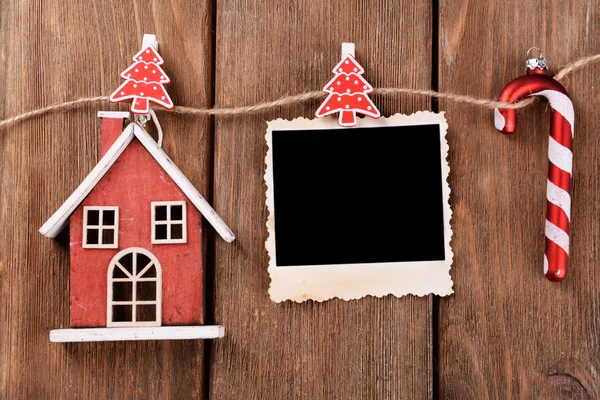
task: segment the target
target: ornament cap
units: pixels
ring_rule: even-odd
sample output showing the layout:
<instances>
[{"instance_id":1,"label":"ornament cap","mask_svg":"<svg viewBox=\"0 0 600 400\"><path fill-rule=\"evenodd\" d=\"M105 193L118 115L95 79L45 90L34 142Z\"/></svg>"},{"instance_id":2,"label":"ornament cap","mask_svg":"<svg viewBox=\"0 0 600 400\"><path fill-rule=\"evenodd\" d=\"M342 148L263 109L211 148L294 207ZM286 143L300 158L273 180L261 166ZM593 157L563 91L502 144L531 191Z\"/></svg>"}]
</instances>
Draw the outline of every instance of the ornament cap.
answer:
<instances>
[{"instance_id":1,"label":"ornament cap","mask_svg":"<svg viewBox=\"0 0 600 400\"><path fill-rule=\"evenodd\" d=\"M547 74L547 62L543 55L542 50L536 47L531 47L527 52L527 56L528 58L526 62L527 72L528 75L535 74ZM533 50L537 50L538 54L537 58L533 58L531 54Z\"/></svg>"}]
</instances>

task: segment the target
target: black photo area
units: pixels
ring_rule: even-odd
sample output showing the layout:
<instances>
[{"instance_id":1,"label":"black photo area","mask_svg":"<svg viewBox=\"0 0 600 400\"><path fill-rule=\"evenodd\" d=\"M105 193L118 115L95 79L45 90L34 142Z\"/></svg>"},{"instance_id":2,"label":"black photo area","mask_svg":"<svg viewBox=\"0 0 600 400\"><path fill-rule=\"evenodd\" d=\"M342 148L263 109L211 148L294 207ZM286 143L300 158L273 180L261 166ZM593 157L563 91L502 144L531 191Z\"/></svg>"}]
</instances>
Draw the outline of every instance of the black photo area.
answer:
<instances>
[{"instance_id":1,"label":"black photo area","mask_svg":"<svg viewBox=\"0 0 600 400\"><path fill-rule=\"evenodd\" d=\"M445 260L441 158L440 151L440 128L438 124L405 126L322 130L272 131L272 142L275 218L276 266L376 263Z\"/></svg>"}]
</instances>

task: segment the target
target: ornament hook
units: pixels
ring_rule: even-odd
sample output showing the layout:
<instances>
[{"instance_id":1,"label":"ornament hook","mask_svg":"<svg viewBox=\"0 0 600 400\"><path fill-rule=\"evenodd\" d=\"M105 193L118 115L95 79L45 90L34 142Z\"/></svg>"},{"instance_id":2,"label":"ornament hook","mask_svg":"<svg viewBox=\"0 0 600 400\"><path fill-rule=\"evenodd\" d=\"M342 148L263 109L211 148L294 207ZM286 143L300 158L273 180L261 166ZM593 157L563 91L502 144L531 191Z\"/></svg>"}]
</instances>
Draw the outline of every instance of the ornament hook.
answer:
<instances>
[{"instance_id":1,"label":"ornament hook","mask_svg":"<svg viewBox=\"0 0 600 400\"><path fill-rule=\"evenodd\" d=\"M140 127L144 128L146 124L149 120L149 114L134 114L134 120Z\"/></svg>"},{"instance_id":2,"label":"ornament hook","mask_svg":"<svg viewBox=\"0 0 600 400\"><path fill-rule=\"evenodd\" d=\"M538 56L536 57L535 58L540 59L544 58L543 57L543 51L539 48L535 46L533 46L527 50L527 58L530 59L534 58L534 57L531 56L531 51L533 50L537 50L538 52Z\"/></svg>"},{"instance_id":3,"label":"ornament hook","mask_svg":"<svg viewBox=\"0 0 600 400\"><path fill-rule=\"evenodd\" d=\"M159 122L156 114L154 110L150 109L148 114L139 115L141 114L134 114L134 119L135 123L139 125L143 130L147 122L152 120L154 122L157 132L158 139L157 142L159 148L162 148L163 134L162 128Z\"/></svg>"}]
</instances>

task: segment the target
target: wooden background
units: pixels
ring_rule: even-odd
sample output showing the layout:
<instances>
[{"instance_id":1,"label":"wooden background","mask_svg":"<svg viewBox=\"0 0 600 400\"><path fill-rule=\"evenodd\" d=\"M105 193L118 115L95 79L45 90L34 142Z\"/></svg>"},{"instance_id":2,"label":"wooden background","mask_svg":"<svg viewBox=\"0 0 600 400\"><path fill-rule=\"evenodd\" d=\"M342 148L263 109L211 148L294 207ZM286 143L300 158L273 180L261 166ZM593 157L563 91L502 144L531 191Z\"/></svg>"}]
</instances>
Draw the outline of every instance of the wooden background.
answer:
<instances>
[{"instance_id":1,"label":"wooden background","mask_svg":"<svg viewBox=\"0 0 600 400\"><path fill-rule=\"evenodd\" d=\"M269 301L263 176L266 120L313 115L317 102L284 107L261 115L212 119L159 114L165 133L164 149L236 232L238 239L230 245L211 234L208 240L207 320L225 325L226 338L210 341L49 344L48 330L68 326L68 238L53 242L36 231L97 163L99 128L98 109L126 109L108 103L38 118L0 131L0 399L78 398L353 399L475 399L600 398L600 187L600 63L571 75L566 83L576 105L576 120L571 269L566 282L550 284L542 276L546 173L549 113L543 104L520 111L518 133L510 139L494 131L492 111L414 96L372 97L384 115L428 109L448 112L455 262L452 269L456 294L448 298L414 297L275 304ZM554 70L578 57L600 52L600 0L430 0L346 0L342 1L212 0L133 1L127 0L1 0L0 7L0 118L79 97L109 95L121 82L119 75L139 48L143 33L156 33L172 84L167 88L176 104L196 107L245 105L320 88L329 80L343 40L356 42L358 59L373 87L431 88L492 99L507 82L523 73L526 48L536 45L544 49Z\"/></svg>"}]
</instances>

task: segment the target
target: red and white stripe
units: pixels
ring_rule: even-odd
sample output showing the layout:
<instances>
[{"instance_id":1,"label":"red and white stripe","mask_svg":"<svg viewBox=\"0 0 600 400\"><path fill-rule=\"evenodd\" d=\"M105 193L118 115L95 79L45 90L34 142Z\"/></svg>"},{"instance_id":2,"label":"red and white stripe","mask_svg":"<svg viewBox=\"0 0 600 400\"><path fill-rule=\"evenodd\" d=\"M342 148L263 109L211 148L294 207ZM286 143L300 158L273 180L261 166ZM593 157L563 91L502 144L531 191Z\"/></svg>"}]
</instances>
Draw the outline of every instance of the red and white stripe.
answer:
<instances>
[{"instance_id":1,"label":"red and white stripe","mask_svg":"<svg viewBox=\"0 0 600 400\"><path fill-rule=\"evenodd\" d=\"M569 250L569 225L571 217L571 199L570 190L572 175L573 156L572 152L574 131L574 111L573 104L566 91L558 82L545 75L529 75L517 79L509 84L521 80L524 87L520 89L518 84L511 86L504 95L500 95L500 101L514 102L528 96L542 96L548 100L552 108L552 121L549 142L549 163L547 193L547 209L545 233L546 237L546 242L544 262L544 274L551 281L561 281L566 275ZM514 109L495 109L495 125L497 129L505 133L513 133L516 126L516 114ZM522 78L533 78L533 82L529 79Z\"/></svg>"}]
</instances>

